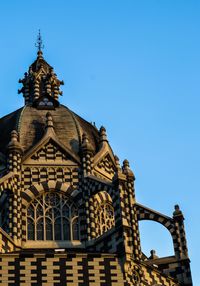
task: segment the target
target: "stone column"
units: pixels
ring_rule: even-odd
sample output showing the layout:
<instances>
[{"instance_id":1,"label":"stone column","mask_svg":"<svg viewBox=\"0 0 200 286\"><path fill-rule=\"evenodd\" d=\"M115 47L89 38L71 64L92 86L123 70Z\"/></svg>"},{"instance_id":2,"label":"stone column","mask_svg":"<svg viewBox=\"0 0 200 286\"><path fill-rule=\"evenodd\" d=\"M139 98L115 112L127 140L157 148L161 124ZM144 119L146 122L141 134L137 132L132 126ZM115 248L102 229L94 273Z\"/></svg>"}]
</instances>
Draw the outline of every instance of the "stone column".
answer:
<instances>
[{"instance_id":1,"label":"stone column","mask_svg":"<svg viewBox=\"0 0 200 286\"><path fill-rule=\"evenodd\" d=\"M22 231L21 222L21 206L22 204L20 191L21 171L21 167L22 153L23 151L19 141L19 137L17 131L13 130L11 133L11 140L8 145L7 150L8 148L8 161L7 159L8 166L8 170L16 175L13 181L11 192L9 198L9 233L12 238L16 244L20 246L21 244L21 229Z\"/></svg>"}]
</instances>

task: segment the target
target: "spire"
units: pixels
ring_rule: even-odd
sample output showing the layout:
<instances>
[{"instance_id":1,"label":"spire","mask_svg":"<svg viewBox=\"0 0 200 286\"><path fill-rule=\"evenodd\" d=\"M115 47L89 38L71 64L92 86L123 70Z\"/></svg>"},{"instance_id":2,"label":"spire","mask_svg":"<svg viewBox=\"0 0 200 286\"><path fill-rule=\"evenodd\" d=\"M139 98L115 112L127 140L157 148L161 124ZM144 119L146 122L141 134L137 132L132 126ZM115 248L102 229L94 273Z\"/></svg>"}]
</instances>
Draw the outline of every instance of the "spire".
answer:
<instances>
[{"instance_id":1,"label":"spire","mask_svg":"<svg viewBox=\"0 0 200 286\"><path fill-rule=\"evenodd\" d=\"M22 88L17 93L22 93L25 99L25 104L35 107L39 109L54 109L59 106L58 97L63 94L60 90L60 85L64 85L64 82L59 80L56 74L53 69L43 58L42 50L44 47L40 31L39 29L37 40L35 44L38 50L38 54L37 59L33 62L29 68L28 72L24 73L24 78L19 80L19 83L22 83Z\"/></svg>"},{"instance_id":2,"label":"spire","mask_svg":"<svg viewBox=\"0 0 200 286\"><path fill-rule=\"evenodd\" d=\"M50 112L47 112L46 117L46 128L54 128L53 124L53 120Z\"/></svg>"},{"instance_id":3,"label":"spire","mask_svg":"<svg viewBox=\"0 0 200 286\"><path fill-rule=\"evenodd\" d=\"M15 172L19 172L21 169L21 161L22 157L23 149L19 141L19 135L17 131L16 130L12 130L11 133L11 138L9 143L7 147L8 151L8 153L7 162L9 171Z\"/></svg>"},{"instance_id":4,"label":"spire","mask_svg":"<svg viewBox=\"0 0 200 286\"><path fill-rule=\"evenodd\" d=\"M40 28L38 34L37 39L37 43L36 41L35 46L38 50L38 57L42 57L42 49L44 49L44 47L41 34L40 32Z\"/></svg>"},{"instance_id":5,"label":"spire","mask_svg":"<svg viewBox=\"0 0 200 286\"><path fill-rule=\"evenodd\" d=\"M173 218L177 220L182 221L184 220L184 217L182 212L178 204L177 203L174 207Z\"/></svg>"},{"instance_id":6,"label":"spire","mask_svg":"<svg viewBox=\"0 0 200 286\"><path fill-rule=\"evenodd\" d=\"M11 135L11 139L8 145L8 147L7 145L9 151L16 150L14 151L18 150L21 154L22 150L22 147L19 141L19 135L17 131L16 130L12 130Z\"/></svg>"},{"instance_id":7,"label":"spire","mask_svg":"<svg viewBox=\"0 0 200 286\"><path fill-rule=\"evenodd\" d=\"M86 134L84 133L83 132L82 139L82 145L81 145L83 152L90 152L92 149L91 145Z\"/></svg>"},{"instance_id":8,"label":"spire","mask_svg":"<svg viewBox=\"0 0 200 286\"><path fill-rule=\"evenodd\" d=\"M107 137L105 126L104 128L102 125L99 131L100 137L100 142L104 142L104 141L108 142Z\"/></svg>"},{"instance_id":9,"label":"spire","mask_svg":"<svg viewBox=\"0 0 200 286\"><path fill-rule=\"evenodd\" d=\"M131 177L134 181L135 179L135 178L134 174L130 168L130 165L128 160L126 158L123 162L122 170L124 174L128 176L129 177Z\"/></svg>"},{"instance_id":10,"label":"spire","mask_svg":"<svg viewBox=\"0 0 200 286\"><path fill-rule=\"evenodd\" d=\"M119 159L117 155L114 156L116 165L118 170L121 170Z\"/></svg>"}]
</instances>

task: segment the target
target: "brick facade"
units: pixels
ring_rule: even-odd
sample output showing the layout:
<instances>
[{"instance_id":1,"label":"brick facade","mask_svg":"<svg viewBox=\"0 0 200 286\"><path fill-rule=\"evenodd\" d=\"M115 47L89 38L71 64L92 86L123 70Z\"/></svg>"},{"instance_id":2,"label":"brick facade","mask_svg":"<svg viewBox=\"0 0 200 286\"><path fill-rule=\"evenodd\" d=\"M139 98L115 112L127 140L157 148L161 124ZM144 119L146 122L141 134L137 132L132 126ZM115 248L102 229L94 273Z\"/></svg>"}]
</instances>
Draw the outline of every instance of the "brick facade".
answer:
<instances>
[{"instance_id":1,"label":"brick facade","mask_svg":"<svg viewBox=\"0 0 200 286\"><path fill-rule=\"evenodd\" d=\"M23 85L21 91L25 99L25 106L15 112L0 119L0 133L2 137L0 144L0 158L2 167L0 182L0 205L1 209L0 218L0 285L64 285L127 286L131 285L152 286L160 285L165 286L192 285L191 273L184 227L184 218L179 206L175 206L175 210L172 217L161 214L136 202L134 184L135 177L126 159L120 167L119 159L113 153L108 141L105 128L101 126L100 130L60 104L58 98L61 93L60 86L63 82L58 80L52 68L43 58L42 53L39 49L37 59L30 67L24 78L20 81ZM174 256L161 258L154 256L147 258L141 251L139 227L139 220L152 220L161 224L166 227L172 237L174 248Z\"/></svg>"}]
</instances>

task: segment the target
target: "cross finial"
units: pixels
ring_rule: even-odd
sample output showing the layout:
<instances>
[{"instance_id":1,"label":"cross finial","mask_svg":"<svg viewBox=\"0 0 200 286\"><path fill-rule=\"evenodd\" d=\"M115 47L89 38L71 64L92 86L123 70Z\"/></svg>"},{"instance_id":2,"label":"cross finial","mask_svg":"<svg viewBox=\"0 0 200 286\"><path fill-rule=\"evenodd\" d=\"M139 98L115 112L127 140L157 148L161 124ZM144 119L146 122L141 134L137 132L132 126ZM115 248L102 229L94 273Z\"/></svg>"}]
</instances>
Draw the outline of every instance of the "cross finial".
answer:
<instances>
[{"instance_id":1,"label":"cross finial","mask_svg":"<svg viewBox=\"0 0 200 286\"><path fill-rule=\"evenodd\" d=\"M44 49L44 45L43 44L41 35L40 30L39 28L39 32L37 38L37 43L36 41L35 45L38 49L38 51L42 51L40 50Z\"/></svg>"}]
</instances>

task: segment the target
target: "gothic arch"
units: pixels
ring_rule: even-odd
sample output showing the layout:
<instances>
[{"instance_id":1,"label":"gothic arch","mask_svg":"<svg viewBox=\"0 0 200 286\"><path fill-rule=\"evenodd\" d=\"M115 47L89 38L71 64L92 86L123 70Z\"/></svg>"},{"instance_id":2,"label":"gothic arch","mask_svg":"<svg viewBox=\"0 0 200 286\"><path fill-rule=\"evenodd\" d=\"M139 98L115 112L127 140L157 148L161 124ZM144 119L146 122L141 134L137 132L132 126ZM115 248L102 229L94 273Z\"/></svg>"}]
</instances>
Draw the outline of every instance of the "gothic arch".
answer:
<instances>
[{"instance_id":1,"label":"gothic arch","mask_svg":"<svg viewBox=\"0 0 200 286\"><path fill-rule=\"evenodd\" d=\"M93 221L92 236L94 238L100 236L104 233L106 232L113 227L114 227L115 223L114 213L114 209L111 196L105 191L101 191L97 193L91 198L90 199L90 212L91 220Z\"/></svg>"},{"instance_id":2,"label":"gothic arch","mask_svg":"<svg viewBox=\"0 0 200 286\"><path fill-rule=\"evenodd\" d=\"M22 205L26 207L34 198L34 197L38 196L44 192L49 190L52 189L63 192L70 194L73 190L69 184L55 181L53 179L51 182L51 180L47 182L46 181L38 184L38 183L31 186L30 188L24 191L23 190L21 195L22 197Z\"/></svg>"},{"instance_id":3,"label":"gothic arch","mask_svg":"<svg viewBox=\"0 0 200 286\"><path fill-rule=\"evenodd\" d=\"M93 196L94 203L99 204L100 204L104 202L108 202L112 204L112 199L108 192L105 191L101 191L99 192Z\"/></svg>"},{"instance_id":4,"label":"gothic arch","mask_svg":"<svg viewBox=\"0 0 200 286\"><path fill-rule=\"evenodd\" d=\"M173 256L174 252L173 241L172 236L168 229L161 224L156 222L152 220L140 220L139 223L139 227L140 239L141 249L144 254L151 259L155 259L161 257Z\"/></svg>"},{"instance_id":5,"label":"gothic arch","mask_svg":"<svg viewBox=\"0 0 200 286\"><path fill-rule=\"evenodd\" d=\"M163 226L167 228L170 233L173 234L175 230L174 225L173 219L169 217L157 212L150 209L139 204L136 204L136 208L138 220L151 220L159 223L163 225Z\"/></svg>"},{"instance_id":6,"label":"gothic arch","mask_svg":"<svg viewBox=\"0 0 200 286\"><path fill-rule=\"evenodd\" d=\"M51 190L55 190L62 193L65 193L70 196L73 195L74 191L71 186L67 183L63 183L59 181L57 181L51 180L47 182L43 182L32 185L29 189L27 189L21 193L22 201L22 240L25 241L26 241L27 229L26 225L27 225L26 219L27 211L27 207L30 203L32 201L37 197L41 195L46 192L50 191Z\"/></svg>"},{"instance_id":7,"label":"gothic arch","mask_svg":"<svg viewBox=\"0 0 200 286\"><path fill-rule=\"evenodd\" d=\"M138 221L146 220L150 220L161 224L170 232L172 238L174 249L175 254L179 251L179 247L177 242L176 227L173 218L171 218L155 211L137 203L135 206L136 206L136 209Z\"/></svg>"}]
</instances>

